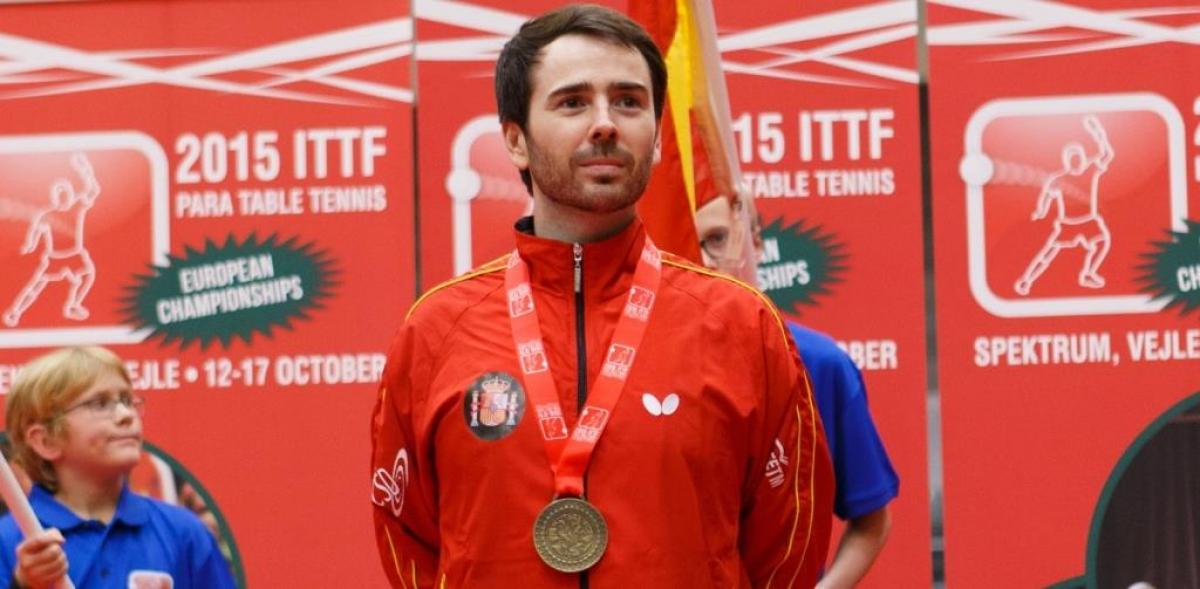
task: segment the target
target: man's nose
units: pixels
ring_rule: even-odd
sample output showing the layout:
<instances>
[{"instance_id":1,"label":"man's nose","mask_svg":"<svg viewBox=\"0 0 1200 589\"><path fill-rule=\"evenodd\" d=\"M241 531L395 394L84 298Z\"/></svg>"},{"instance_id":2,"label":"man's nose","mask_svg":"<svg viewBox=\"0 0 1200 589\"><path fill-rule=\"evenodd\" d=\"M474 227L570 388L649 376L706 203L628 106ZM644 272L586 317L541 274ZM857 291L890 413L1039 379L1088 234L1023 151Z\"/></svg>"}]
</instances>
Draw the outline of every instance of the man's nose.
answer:
<instances>
[{"instance_id":1,"label":"man's nose","mask_svg":"<svg viewBox=\"0 0 1200 589\"><path fill-rule=\"evenodd\" d=\"M607 104L602 104L600 108L595 109L595 119L591 128L590 139L596 143L609 143L615 140L618 132L615 123L614 123L608 110Z\"/></svg>"}]
</instances>

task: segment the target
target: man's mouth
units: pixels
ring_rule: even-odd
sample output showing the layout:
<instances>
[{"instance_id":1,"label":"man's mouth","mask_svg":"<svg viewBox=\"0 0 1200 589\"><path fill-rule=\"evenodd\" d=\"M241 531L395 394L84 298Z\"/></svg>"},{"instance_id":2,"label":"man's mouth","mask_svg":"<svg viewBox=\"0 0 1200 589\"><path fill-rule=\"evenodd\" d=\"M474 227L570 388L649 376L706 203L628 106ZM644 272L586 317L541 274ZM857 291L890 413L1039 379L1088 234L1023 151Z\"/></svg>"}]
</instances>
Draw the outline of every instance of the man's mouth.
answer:
<instances>
[{"instance_id":1,"label":"man's mouth","mask_svg":"<svg viewBox=\"0 0 1200 589\"><path fill-rule=\"evenodd\" d=\"M625 167L625 162L619 159L613 158L600 158L596 159L590 159L580 162L579 167L587 173L598 176L611 176L620 174Z\"/></svg>"},{"instance_id":2,"label":"man's mouth","mask_svg":"<svg viewBox=\"0 0 1200 589\"><path fill-rule=\"evenodd\" d=\"M593 158L581 161L581 166L608 166L621 167L625 164L624 160L617 158Z\"/></svg>"}]
</instances>

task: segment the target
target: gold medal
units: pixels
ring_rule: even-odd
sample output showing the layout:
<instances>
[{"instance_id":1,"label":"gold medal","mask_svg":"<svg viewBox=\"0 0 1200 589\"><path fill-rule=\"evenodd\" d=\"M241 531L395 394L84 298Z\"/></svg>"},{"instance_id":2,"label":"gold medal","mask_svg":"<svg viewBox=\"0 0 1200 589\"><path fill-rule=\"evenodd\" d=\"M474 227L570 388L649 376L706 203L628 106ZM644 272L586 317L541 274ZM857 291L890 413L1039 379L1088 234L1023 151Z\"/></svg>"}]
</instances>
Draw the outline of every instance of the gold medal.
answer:
<instances>
[{"instance_id":1,"label":"gold medal","mask_svg":"<svg viewBox=\"0 0 1200 589\"><path fill-rule=\"evenodd\" d=\"M554 500L541 511L534 523L533 536L535 549L544 562L553 569L566 573L577 573L588 569L597 563L605 552L608 541L608 531L603 516L588 502L580 498L568 497Z\"/></svg>"}]
</instances>

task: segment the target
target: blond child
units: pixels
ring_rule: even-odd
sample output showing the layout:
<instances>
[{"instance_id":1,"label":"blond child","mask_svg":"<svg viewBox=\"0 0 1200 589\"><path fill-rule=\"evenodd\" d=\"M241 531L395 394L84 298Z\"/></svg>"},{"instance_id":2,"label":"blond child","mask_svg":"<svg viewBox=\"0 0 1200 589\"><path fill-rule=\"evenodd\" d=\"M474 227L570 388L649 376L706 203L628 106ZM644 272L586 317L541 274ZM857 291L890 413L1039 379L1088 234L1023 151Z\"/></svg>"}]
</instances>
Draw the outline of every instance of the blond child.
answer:
<instances>
[{"instance_id":1,"label":"blond child","mask_svg":"<svg viewBox=\"0 0 1200 589\"><path fill-rule=\"evenodd\" d=\"M141 397L132 393L130 379L118 356L100 347L63 348L33 360L20 371L6 399L6 424L14 459L35 481L29 499L46 532L24 539L10 514L0 520L0 578L9 577L11 586L32 589L52 588L66 572L77 587L147 587L222 589L235 586L212 533L189 511L129 491L128 474L138 462L142 447Z\"/></svg>"}]
</instances>

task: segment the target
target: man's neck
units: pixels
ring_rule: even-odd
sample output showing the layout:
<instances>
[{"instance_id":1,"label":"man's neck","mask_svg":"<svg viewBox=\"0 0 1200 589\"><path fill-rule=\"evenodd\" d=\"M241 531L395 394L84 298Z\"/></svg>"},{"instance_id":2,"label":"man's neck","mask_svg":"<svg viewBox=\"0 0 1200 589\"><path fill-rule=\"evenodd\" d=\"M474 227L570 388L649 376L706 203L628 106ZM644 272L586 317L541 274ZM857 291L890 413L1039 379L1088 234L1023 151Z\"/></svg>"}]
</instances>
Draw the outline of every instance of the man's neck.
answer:
<instances>
[{"instance_id":1,"label":"man's neck","mask_svg":"<svg viewBox=\"0 0 1200 589\"><path fill-rule=\"evenodd\" d=\"M60 469L56 474L58 479L58 491L54 494L55 498L82 519L100 521L106 524L110 522L115 514L125 477L107 478L99 478L65 469Z\"/></svg>"},{"instance_id":2,"label":"man's neck","mask_svg":"<svg viewBox=\"0 0 1200 589\"><path fill-rule=\"evenodd\" d=\"M535 196L535 204L533 212L534 232L537 237L571 243L589 243L604 240L617 234L629 226L636 216L635 206L608 213L600 213L562 206L543 196Z\"/></svg>"}]
</instances>

